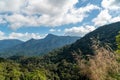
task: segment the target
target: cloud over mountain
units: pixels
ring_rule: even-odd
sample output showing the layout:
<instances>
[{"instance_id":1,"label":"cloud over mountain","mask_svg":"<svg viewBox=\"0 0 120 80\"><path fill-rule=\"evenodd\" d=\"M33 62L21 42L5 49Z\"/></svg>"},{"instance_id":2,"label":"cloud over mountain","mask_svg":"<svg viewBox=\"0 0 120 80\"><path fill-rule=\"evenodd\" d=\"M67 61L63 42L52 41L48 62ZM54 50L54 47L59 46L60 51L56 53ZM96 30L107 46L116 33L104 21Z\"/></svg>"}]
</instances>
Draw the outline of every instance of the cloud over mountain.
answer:
<instances>
[{"instance_id":1,"label":"cloud over mountain","mask_svg":"<svg viewBox=\"0 0 120 80\"><path fill-rule=\"evenodd\" d=\"M1 31L0 32L0 40L5 39L17 39L25 41L31 39L32 38L36 39L40 39L44 37L46 35L41 35L38 33L27 33L29 32L23 33L19 33L13 32L8 35L5 35L5 33Z\"/></svg>"},{"instance_id":2,"label":"cloud over mountain","mask_svg":"<svg viewBox=\"0 0 120 80\"><path fill-rule=\"evenodd\" d=\"M94 26L90 26L86 25L87 26L74 27L70 28L66 28L65 31L65 35L80 36L84 36L87 32L88 33L92 31L96 29L95 28Z\"/></svg>"}]
</instances>

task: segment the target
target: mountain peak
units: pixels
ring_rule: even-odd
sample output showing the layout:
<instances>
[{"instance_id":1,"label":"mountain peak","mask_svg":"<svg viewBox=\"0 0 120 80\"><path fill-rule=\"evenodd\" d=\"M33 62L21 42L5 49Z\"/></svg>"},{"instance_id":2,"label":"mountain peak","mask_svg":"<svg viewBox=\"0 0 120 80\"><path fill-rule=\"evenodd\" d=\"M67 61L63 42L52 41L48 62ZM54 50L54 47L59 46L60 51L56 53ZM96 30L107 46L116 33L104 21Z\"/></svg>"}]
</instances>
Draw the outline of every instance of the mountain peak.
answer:
<instances>
[{"instance_id":1,"label":"mountain peak","mask_svg":"<svg viewBox=\"0 0 120 80\"><path fill-rule=\"evenodd\" d=\"M57 35L51 34L46 35L49 36L55 36Z\"/></svg>"},{"instance_id":2,"label":"mountain peak","mask_svg":"<svg viewBox=\"0 0 120 80\"><path fill-rule=\"evenodd\" d=\"M45 37L48 38L50 38L57 37L57 36L53 34L49 34Z\"/></svg>"}]
</instances>

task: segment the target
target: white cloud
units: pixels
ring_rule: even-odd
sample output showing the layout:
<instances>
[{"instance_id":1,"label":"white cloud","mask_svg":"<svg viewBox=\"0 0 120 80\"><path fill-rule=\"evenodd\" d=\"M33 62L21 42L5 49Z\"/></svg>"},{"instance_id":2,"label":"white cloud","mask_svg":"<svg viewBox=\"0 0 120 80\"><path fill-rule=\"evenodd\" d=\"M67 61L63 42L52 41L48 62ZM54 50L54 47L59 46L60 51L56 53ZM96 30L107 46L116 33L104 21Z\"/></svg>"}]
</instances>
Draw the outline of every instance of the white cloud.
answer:
<instances>
[{"instance_id":1,"label":"white cloud","mask_svg":"<svg viewBox=\"0 0 120 80\"><path fill-rule=\"evenodd\" d=\"M75 5L76 4L78 3L78 0L47 0L11 0L11 2L10 2L7 0L1 0L0 3L0 12L12 12L12 14L10 15L3 15L6 22L10 24L10 27L14 30L15 30L21 27L36 26L47 26L54 27L63 25L68 24L74 24L83 21L85 17L87 17L91 11L97 9L101 9L97 6L92 4L89 4L84 7L76 8Z\"/></svg>"},{"instance_id":2,"label":"white cloud","mask_svg":"<svg viewBox=\"0 0 120 80\"><path fill-rule=\"evenodd\" d=\"M0 31L0 40L6 38L4 37L5 33L4 32Z\"/></svg>"},{"instance_id":3,"label":"white cloud","mask_svg":"<svg viewBox=\"0 0 120 80\"><path fill-rule=\"evenodd\" d=\"M56 30L59 32L61 32L61 29Z\"/></svg>"},{"instance_id":4,"label":"white cloud","mask_svg":"<svg viewBox=\"0 0 120 80\"><path fill-rule=\"evenodd\" d=\"M7 12L19 12L22 7L23 5L24 7L24 4L25 0L0 0L0 13Z\"/></svg>"},{"instance_id":5,"label":"white cloud","mask_svg":"<svg viewBox=\"0 0 120 80\"><path fill-rule=\"evenodd\" d=\"M55 32L57 30L53 29L48 30L51 32Z\"/></svg>"},{"instance_id":6,"label":"white cloud","mask_svg":"<svg viewBox=\"0 0 120 80\"><path fill-rule=\"evenodd\" d=\"M19 33L11 32L13 33L9 34L9 39L17 39L28 40L32 38L36 39L40 39L43 38L39 33L27 33L29 32L23 33Z\"/></svg>"},{"instance_id":7,"label":"white cloud","mask_svg":"<svg viewBox=\"0 0 120 80\"><path fill-rule=\"evenodd\" d=\"M7 14L5 17L6 21L10 23L10 29L11 27L14 31L15 30L23 26L33 26L31 25L36 26L37 24L38 23L34 20L36 20L35 17L26 16L19 14L15 14L8 16Z\"/></svg>"},{"instance_id":8,"label":"white cloud","mask_svg":"<svg viewBox=\"0 0 120 80\"><path fill-rule=\"evenodd\" d=\"M0 32L0 40L7 39L17 39L25 41L31 39L32 38L36 39L40 39L44 37L46 35L41 35L38 33L27 33L29 32L23 33L19 33L13 32L8 35L5 35L5 33L1 31Z\"/></svg>"},{"instance_id":9,"label":"white cloud","mask_svg":"<svg viewBox=\"0 0 120 80\"><path fill-rule=\"evenodd\" d=\"M111 22L114 23L112 22L116 22L120 21L120 16L118 16L113 18L109 21Z\"/></svg>"},{"instance_id":10,"label":"white cloud","mask_svg":"<svg viewBox=\"0 0 120 80\"><path fill-rule=\"evenodd\" d=\"M90 32L96 29L95 28L94 26L85 25L87 26L83 26L77 27L67 28L64 30L65 34L65 35L76 36L81 36L81 37Z\"/></svg>"},{"instance_id":11,"label":"white cloud","mask_svg":"<svg viewBox=\"0 0 120 80\"><path fill-rule=\"evenodd\" d=\"M1 18L0 19L0 24L3 24L7 22Z\"/></svg>"},{"instance_id":12,"label":"white cloud","mask_svg":"<svg viewBox=\"0 0 120 80\"><path fill-rule=\"evenodd\" d=\"M111 15L110 14L108 10L103 10L97 15L98 16L91 21L94 22L94 26L98 26L96 27L102 26L106 24L112 23L120 21L120 16L116 16L114 17Z\"/></svg>"},{"instance_id":13,"label":"white cloud","mask_svg":"<svg viewBox=\"0 0 120 80\"><path fill-rule=\"evenodd\" d=\"M2 15L0 15L0 24L3 24L7 22L4 20Z\"/></svg>"},{"instance_id":14,"label":"white cloud","mask_svg":"<svg viewBox=\"0 0 120 80\"><path fill-rule=\"evenodd\" d=\"M102 0L101 4L102 8L100 12L97 16L97 17L92 20L92 21L94 24L94 26L100 26L111 23L115 22L120 21L120 13L119 15L120 11L120 6L119 8L120 4L120 0Z\"/></svg>"},{"instance_id":15,"label":"white cloud","mask_svg":"<svg viewBox=\"0 0 120 80\"><path fill-rule=\"evenodd\" d=\"M28 0L28 5L26 6L24 11L28 13L29 14L38 14L53 15L62 14L67 13L65 12L69 10L68 9L72 8L74 4L75 5L78 1L79 0L58 0L60 1L56 0Z\"/></svg>"},{"instance_id":16,"label":"white cloud","mask_svg":"<svg viewBox=\"0 0 120 80\"><path fill-rule=\"evenodd\" d=\"M0 36L3 36L4 34L4 32L0 31Z\"/></svg>"},{"instance_id":17,"label":"white cloud","mask_svg":"<svg viewBox=\"0 0 120 80\"><path fill-rule=\"evenodd\" d=\"M108 23L109 21L112 17L109 13L108 10L102 10L98 15L98 16L91 21L95 23L93 24L96 26L101 26Z\"/></svg>"},{"instance_id":18,"label":"white cloud","mask_svg":"<svg viewBox=\"0 0 120 80\"><path fill-rule=\"evenodd\" d=\"M88 5L84 7L82 7L78 9L74 8L70 9L69 8L66 12L68 13L65 13L60 15L53 16L49 15L43 15L38 19L38 23L43 25L50 26L60 26L61 25L73 23L74 24L78 22L82 22L84 18L88 16L88 13L92 11L92 10L99 9L99 7L91 4ZM68 11L69 11L69 13L67 12Z\"/></svg>"},{"instance_id":19,"label":"white cloud","mask_svg":"<svg viewBox=\"0 0 120 80\"><path fill-rule=\"evenodd\" d=\"M120 7L120 0L102 0L102 3L101 4L103 8L111 10L116 10L120 9L119 5Z\"/></svg>"},{"instance_id":20,"label":"white cloud","mask_svg":"<svg viewBox=\"0 0 120 80\"><path fill-rule=\"evenodd\" d=\"M53 32L61 32L61 29L51 29L48 31Z\"/></svg>"}]
</instances>

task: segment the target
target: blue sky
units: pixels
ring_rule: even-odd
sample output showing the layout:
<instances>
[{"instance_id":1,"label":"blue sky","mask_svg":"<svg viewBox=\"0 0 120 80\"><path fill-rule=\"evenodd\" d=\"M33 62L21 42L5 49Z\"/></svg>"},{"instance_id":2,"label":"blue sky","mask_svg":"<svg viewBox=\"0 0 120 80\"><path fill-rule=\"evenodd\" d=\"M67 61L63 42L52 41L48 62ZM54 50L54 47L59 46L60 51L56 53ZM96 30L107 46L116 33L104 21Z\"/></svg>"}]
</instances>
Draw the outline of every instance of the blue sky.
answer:
<instances>
[{"instance_id":1,"label":"blue sky","mask_svg":"<svg viewBox=\"0 0 120 80\"><path fill-rule=\"evenodd\" d=\"M0 40L5 39L19 39L25 41L31 39L31 38L40 39L44 37L48 34L50 33L58 35L81 36L83 36L88 33L94 30L100 26L111 23L115 22L120 21L120 0L0 0Z\"/></svg>"}]
</instances>

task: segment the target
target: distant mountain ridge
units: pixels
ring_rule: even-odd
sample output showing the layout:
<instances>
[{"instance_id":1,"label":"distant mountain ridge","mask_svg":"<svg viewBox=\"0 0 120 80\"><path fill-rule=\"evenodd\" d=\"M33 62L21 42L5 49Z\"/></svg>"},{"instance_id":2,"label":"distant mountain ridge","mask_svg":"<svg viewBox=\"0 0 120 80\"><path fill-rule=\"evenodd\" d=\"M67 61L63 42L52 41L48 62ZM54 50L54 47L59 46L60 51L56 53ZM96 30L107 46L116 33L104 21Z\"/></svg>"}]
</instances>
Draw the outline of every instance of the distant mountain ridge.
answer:
<instances>
[{"instance_id":1,"label":"distant mountain ridge","mask_svg":"<svg viewBox=\"0 0 120 80\"><path fill-rule=\"evenodd\" d=\"M51 34L49 34L43 39L31 39L21 44L15 46L8 49L6 49L1 53L5 53L1 55L4 56L4 55L7 56L18 55L33 56L40 55L45 53L49 53L48 52L53 50L54 49L62 47L66 45L71 44L77 40L78 39L80 39L80 37L63 36L59 36Z\"/></svg>"},{"instance_id":2,"label":"distant mountain ridge","mask_svg":"<svg viewBox=\"0 0 120 80\"><path fill-rule=\"evenodd\" d=\"M23 43L24 42L16 39L6 39L4 40L0 40L0 50L1 50L12 47L19 44Z\"/></svg>"},{"instance_id":3,"label":"distant mountain ridge","mask_svg":"<svg viewBox=\"0 0 120 80\"><path fill-rule=\"evenodd\" d=\"M117 23L114 23L102 26L98 28L92 32L89 33L80 39L79 37L62 36L57 36L52 34L48 34L44 39L37 39L39 40L33 39L29 40L21 44L15 46L11 48L4 50L3 54L1 54L1 56L8 55L6 56L19 55L34 56L43 54L53 50L54 49L59 48L65 46L63 45L72 44L67 48L65 48L65 50L62 55L67 56L65 57L69 57L68 54L69 53L74 52L74 51L79 53L80 51L82 55L90 54L94 54L94 50L95 51L92 47L93 45L93 41L96 40L98 41L101 46L105 46L103 45L106 44L112 48L114 50L116 50L116 43L115 39L116 35L118 35L119 30L120 32L120 22L115 22ZM65 55L64 53L65 51ZM71 55L70 53L69 55Z\"/></svg>"}]
</instances>

